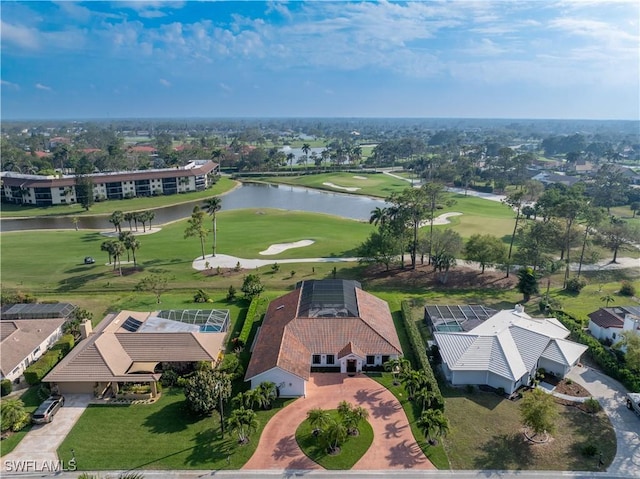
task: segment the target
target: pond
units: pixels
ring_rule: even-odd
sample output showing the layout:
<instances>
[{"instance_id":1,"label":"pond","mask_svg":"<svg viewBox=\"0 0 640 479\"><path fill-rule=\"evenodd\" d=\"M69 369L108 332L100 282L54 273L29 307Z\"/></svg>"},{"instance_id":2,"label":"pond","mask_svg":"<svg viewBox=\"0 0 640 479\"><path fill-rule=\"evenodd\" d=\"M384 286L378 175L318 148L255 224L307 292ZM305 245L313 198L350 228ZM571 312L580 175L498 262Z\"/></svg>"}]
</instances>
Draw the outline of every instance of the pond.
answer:
<instances>
[{"instance_id":1,"label":"pond","mask_svg":"<svg viewBox=\"0 0 640 479\"><path fill-rule=\"evenodd\" d=\"M252 208L274 208L327 214L355 220L368 221L371 211L377 207L387 207L387 203L382 200L361 196L327 192L300 187L295 187L284 185L260 184L247 183L222 196L222 211ZM48 229L74 229L71 217L61 215L60 217L6 218L1 220L1 232ZM202 205L202 199L176 205L153 209L155 216L152 225L164 224L183 219L190 216L195 205ZM80 216L79 229L110 229L114 226L108 222L108 214L98 216ZM114 212L118 207L118 202L113 200Z\"/></svg>"}]
</instances>

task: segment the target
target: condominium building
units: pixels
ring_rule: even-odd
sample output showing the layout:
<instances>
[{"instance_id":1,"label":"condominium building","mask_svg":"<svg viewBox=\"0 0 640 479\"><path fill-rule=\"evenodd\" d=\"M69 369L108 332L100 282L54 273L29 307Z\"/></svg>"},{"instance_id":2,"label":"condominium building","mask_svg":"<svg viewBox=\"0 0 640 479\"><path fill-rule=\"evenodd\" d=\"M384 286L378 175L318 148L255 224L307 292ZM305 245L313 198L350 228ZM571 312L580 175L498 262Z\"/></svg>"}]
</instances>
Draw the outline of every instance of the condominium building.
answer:
<instances>
[{"instance_id":1,"label":"condominium building","mask_svg":"<svg viewBox=\"0 0 640 479\"><path fill-rule=\"evenodd\" d=\"M94 198L98 200L120 199L144 196L165 195L203 190L211 186L215 181L215 177L219 172L219 165L209 160L195 160L183 167L102 173L86 175L92 179ZM2 202L43 206L77 203L77 198L75 189L76 179L74 175L47 176L31 175L9 172L1 172L2 187L0 190Z\"/></svg>"}]
</instances>

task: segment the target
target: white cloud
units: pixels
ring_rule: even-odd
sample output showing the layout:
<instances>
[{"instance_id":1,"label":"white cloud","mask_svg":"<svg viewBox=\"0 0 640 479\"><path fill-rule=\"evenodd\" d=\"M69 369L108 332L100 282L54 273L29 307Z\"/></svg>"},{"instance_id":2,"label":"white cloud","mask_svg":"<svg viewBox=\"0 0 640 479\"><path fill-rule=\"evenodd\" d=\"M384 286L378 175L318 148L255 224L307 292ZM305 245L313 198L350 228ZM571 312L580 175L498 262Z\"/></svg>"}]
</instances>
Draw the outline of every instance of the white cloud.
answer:
<instances>
[{"instance_id":1,"label":"white cloud","mask_svg":"<svg viewBox=\"0 0 640 479\"><path fill-rule=\"evenodd\" d=\"M220 82L219 85L221 89L227 92L231 92L232 90L232 88L226 84L222 82Z\"/></svg>"},{"instance_id":2,"label":"white cloud","mask_svg":"<svg viewBox=\"0 0 640 479\"><path fill-rule=\"evenodd\" d=\"M67 16L80 21L86 21L90 19L92 14L91 10L85 7L81 6L74 2L64 1L58 1L54 2L64 13Z\"/></svg>"},{"instance_id":3,"label":"white cloud","mask_svg":"<svg viewBox=\"0 0 640 479\"><path fill-rule=\"evenodd\" d=\"M47 91L52 91L52 88L41 83L36 83L35 86L36 89Z\"/></svg>"},{"instance_id":4,"label":"white cloud","mask_svg":"<svg viewBox=\"0 0 640 479\"><path fill-rule=\"evenodd\" d=\"M0 80L0 84L2 87L11 88L9 89L19 90L20 88L20 86L16 83L11 82L4 80Z\"/></svg>"},{"instance_id":5,"label":"white cloud","mask_svg":"<svg viewBox=\"0 0 640 479\"><path fill-rule=\"evenodd\" d=\"M41 46L38 38L38 33L36 29L23 26L10 24L0 20L0 31L2 43L7 44L12 44L24 48L32 50L38 49Z\"/></svg>"},{"instance_id":6,"label":"white cloud","mask_svg":"<svg viewBox=\"0 0 640 479\"><path fill-rule=\"evenodd\" d=\"M170 87L173 85L169 81L163 78L159 79L160 84L166 87Z\"/></svg>"}]
</instances>

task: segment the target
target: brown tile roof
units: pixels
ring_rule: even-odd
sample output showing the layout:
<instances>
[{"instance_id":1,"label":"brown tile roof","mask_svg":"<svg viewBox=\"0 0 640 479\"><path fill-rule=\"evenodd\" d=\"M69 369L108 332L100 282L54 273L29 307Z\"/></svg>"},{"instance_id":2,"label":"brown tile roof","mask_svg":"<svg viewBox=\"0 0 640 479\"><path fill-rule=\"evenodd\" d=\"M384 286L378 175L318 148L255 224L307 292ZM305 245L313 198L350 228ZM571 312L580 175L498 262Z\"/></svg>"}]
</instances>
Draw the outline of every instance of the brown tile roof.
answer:
<instances>
[{"instance_id":1,"label":"brown tile roof","mask_svg":"<svg viewBox=\"0 0 640 479\"><path fill-rule=\"evenodd\" d=\"M367 355L361 351L358 347L353 344L353 342L349 342L344 348L342 348L338 354L338 359L339 359L346 356L353 354L363 358Z\"/></svg>"},{"instance_id":2,"label":"brown tile roof","mask_svg":"<svg viewBox=\"0 0 640 479\"><path fill-rule=\"evenodd\" d=\"M44 378L44 382L128 381L133 379L127 372L134 363L146 363L196 361L216 361L224 343L225 333L161 332L123 332L121 327L124 320L129 316L142 320L153 314L128 311L123 311L118 314L111 315L104 319L90 337L82 341ZM159 375L144 375L136 374L134 378L138 380L151 380Z\"/></svg>"},{"instance_id":3,"label":"brown tile roof","mask_svg":"<svg viewBox=\"0 0 640 479\"><path fill-rule=\"evenodd\" d=\"M308 351L300 341L294 341L283 350L286 325L295 318L301 290L297 289L275 300L270 303L262 325L260 329L246 374L246 378L251 378L280 364L287 364L294 373L301 377L308 377L309 373L308 367L305 371L296 365L296 358L302 358ZM310 359L307 354L304 362L309 363Z\"/></svg>"},{"instance_id":4,"label":"brown tile roof","mask_svg":"<svg viewBox=\"0 0 640 479\"><path fill-rule=\"evenodd\" d=\"M65 320L64 318L48 319L8 320L0 321L0 370L3 375L7 375L27 357L41 344L59 328L64 324Z\"/></svg>"},{"instance_id":5,"label":"brown tile roof","mask_svg":"<svg viewBox=\"0 0 640 479\"><path fill-rule=\"evenodd\" d=\"M267 310L245 377L248 380L275 367L285 370L305 379L309 379L311 355L342 352L346 346L361 356L378 354L389 355L403 354L387 303L372 295L356 288L356 293L360 317L328 317L302 318L296 317L302 288L298 289L271 302Z\"/></svg>"},{"instance_id":6,"label":"brown tile roof","mask_svg":"<svg viewBox=\"0 0 640 479\"><path fill-rule=\"evenodd\" d=\"M605 328L623 328L624 320L614 313L611 309L601 308L600 309L588 315L591 321L600 327Z\"/></svg>"}]
</instances>

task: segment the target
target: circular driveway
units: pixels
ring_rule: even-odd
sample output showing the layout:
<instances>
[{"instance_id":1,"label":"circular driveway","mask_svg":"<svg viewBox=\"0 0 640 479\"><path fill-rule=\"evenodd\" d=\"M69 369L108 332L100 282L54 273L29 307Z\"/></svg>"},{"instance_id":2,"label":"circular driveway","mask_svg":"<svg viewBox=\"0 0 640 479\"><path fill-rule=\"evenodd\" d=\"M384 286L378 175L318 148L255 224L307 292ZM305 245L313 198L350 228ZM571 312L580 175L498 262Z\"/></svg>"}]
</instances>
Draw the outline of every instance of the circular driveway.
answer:
<instances>
[{"instance_id":1,"label":"circular driveway","mask_svg":"<svg viewBox=\"0 0 640 479\"><path fill-rule=\"evenodd\" d=\"M322 467L307 457L298 446L295 437L295 432L300 423L306 418L307 411L314 408L335 409L340 401L345 400L353 404L362 406L369 411L369 422L373 428L374 438L370 448L354 466L354 470L418 469L422 470L435 468L420 449L413 436L406 416L400 404L392 393L372 379L364 375L353 377L338 373L313 373L307 384L307 396L295 401L273 416L264 429L255 453L242 469L246 470L291 469L299 470L322 469Z\"/></svg>"}]
</instances>

